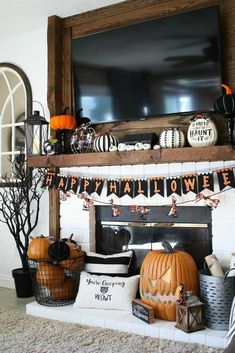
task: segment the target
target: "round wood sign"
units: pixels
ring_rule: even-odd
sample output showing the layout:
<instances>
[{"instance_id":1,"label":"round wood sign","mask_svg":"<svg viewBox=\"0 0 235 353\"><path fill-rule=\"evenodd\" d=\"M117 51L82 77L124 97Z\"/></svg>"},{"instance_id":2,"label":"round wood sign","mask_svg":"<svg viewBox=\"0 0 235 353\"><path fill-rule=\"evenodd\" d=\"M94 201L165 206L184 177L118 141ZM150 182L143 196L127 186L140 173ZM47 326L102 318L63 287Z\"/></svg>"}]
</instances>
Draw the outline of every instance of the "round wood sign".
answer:
<instances>
[{"instance_id":1,"label":"round wood sign","mask_svg":"<svg viewBox=\"0 0 235 353\"><path fill-rule=\"evenodd\" d=\"M218 134L217 131L216 127L214 123L210 118L199 114L194 116L191 120L188 130L187 134L187 138L189 143L192 147L199 147L214 146L217 141Z\"/></svg>"}]
</instances>

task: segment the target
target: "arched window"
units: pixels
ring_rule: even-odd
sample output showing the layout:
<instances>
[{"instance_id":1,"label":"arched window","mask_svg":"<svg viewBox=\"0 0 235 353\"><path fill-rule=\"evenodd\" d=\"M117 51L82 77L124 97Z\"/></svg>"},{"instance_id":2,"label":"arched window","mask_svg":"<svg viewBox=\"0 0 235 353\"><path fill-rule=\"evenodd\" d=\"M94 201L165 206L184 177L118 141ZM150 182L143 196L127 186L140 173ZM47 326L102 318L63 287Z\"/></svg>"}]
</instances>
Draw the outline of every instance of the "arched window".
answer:
<instances>
[{"instance_id":1,"label":"arched window","mask_svg":"<svg viewBox=\"0 0 235 353\"><path fill-rule=\"evenodd\" d=\"M25 142L24 121L28 115L32 113L32 96L31 87L28 78L22 70L13 64L4 63L0 63L0 182L3 182L2 178L11 172L12 167L12 163L19 154L21 150L25 150Z\"/></svg>"}]
</instances>

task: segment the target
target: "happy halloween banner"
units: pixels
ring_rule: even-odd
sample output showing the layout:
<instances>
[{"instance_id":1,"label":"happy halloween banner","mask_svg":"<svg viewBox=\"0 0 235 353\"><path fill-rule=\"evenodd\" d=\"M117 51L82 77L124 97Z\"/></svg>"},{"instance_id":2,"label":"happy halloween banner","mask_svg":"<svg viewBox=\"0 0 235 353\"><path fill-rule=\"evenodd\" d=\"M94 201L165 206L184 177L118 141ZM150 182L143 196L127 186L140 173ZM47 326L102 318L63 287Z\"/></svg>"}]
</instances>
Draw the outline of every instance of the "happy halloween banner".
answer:
<instances>
[{"instance_id":1,"label":"happy halloween banner","mask_svg":"<svg viewBox=\"0 0 235 353\"><path fill-rule=\"evenodd\" d=\"M185 175L178 177L150 177L146 179L136 179L130 178L120 179L90 178L74 176L65 176L51 172L46 173L41 187L47 187L50 189L62 190L64 192L72 192L75 194L80 194L85 191L88 195L95 193L100 196L105 185L107 189L107 196L114 195L120 198L127 195L133 198L139 195L143 195L146 197L152 197L157 194L163 197L166 195L168 197L174 194L180 195L190 192L197 194L206 189L214 192L214 174L217 175L218 183L220 191L227 187L235 188L234 168L226 168L202 174L195 174Z\"/></svg>"}]
</instances>

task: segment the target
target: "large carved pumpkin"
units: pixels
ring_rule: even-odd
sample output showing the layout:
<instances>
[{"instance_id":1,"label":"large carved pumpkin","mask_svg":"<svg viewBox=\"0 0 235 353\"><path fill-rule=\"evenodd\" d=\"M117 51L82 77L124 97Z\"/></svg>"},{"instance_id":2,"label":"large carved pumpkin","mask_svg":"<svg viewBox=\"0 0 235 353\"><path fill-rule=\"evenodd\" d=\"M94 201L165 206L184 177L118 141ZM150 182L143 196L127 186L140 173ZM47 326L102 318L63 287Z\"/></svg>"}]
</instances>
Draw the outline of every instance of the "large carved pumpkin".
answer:
<instances>
[{"instance_id":1,"label":"large carved pumpkin","mask_svg":"<svg viewBox=\"0 0 235 353\"><path fill-rule=\"evenodd\" d=\"M33 238L29 244L28 250L27 254L29 259L36 260L38 260L49 259L48 250L51 243L51 241L47 238L41 235L40 237Z\"/></svg>"},{"instance_id":2,"label":"large carved pumpkin","mask_svg":"<svg viewBox=\"0 0 235 353\"><path fill-rule=\"evenodd\" d=\"M159 250L151 251L144 258L141 268L140 275L140 291L141 299L146 303L150 305L154 308L155 317L157 317L165 320L176 321L176 307L175 303L179 296L179 284L183 282L185 291L192 290L194 294L198 294L199 284L197 267L191 255L183 251L174 251L168 242L164 241L162 244L164 247L164 251Z\"/></svg>"}]
</instances>

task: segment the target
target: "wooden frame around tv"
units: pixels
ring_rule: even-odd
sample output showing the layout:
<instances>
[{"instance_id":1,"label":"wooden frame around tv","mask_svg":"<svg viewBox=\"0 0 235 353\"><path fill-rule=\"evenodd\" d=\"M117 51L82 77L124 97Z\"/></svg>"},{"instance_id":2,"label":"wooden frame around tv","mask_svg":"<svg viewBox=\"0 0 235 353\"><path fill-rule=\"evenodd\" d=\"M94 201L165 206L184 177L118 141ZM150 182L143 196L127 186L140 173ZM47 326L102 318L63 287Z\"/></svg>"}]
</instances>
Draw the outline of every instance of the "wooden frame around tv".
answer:
<instances>
[{"instance_id":1,"label":"wooden frame around tv","mask_svg":"<svg viewBox=\"0 0 235 353\"><path fill-rule=\"evenodd\" d=\"M235 22L235 4L234 0L199 0L195 1L181 0L128 0L119 3L65 18L60 18L56 16L52 16L48 18L48 104L51 116L61 114L65 107L70 107L70 114L74 114L74 108L72 84L71 63L71 40L76 37L114 28L128 24L138 23L143 21L167 16L213 5L219 5L221 17L221 29L223 50L222 52L223 74L223 81L232 87L234 86L235 78L235 48L234 44ZM112 132L119 138L127 133L142 131L140 132L158 131L163 128L176 126L186 130L190 116L170 116L163 119L149 119L145 121L141 121L104 124L96 125L96 132ZM59 193L56 191L50 191L50 197L49 214L50 222L49 231L51 235L58 239L60 230L59 217Z\"/></svg>"}]
</instances>

